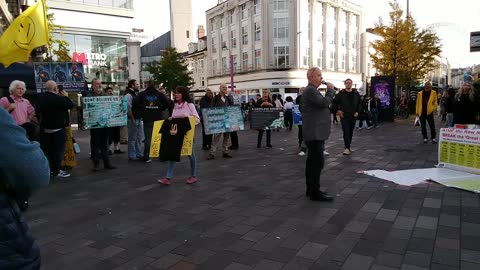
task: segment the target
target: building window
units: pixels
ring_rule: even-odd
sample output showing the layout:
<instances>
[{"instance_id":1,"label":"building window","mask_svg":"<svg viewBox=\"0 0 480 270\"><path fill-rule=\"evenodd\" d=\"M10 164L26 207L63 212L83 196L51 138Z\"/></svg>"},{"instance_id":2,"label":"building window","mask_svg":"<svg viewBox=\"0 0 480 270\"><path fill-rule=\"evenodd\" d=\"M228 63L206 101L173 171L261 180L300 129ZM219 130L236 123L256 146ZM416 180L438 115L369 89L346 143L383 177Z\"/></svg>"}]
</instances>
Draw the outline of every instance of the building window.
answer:
<instances>
[{"instance_id":1,"label":"building window","mask_svg":"<svg viewBox=\"0 0 480 270\"><path fill-rule=\"evenodd\" d=\"M224 26L224 17L222 14L219 18L220 24L220 28L223 28Z\"/></svg>"},{"instance_id":2,"label":"building window","mask_svg":"<svg viewBox=\"0 0 480 270\"><path fill-rule=\"evenodd\" d=\"M233 64L234 70L235 72L237 68L237 55L232 55L233 60Z\"/></svg>"},{"instance_id":3,"label":"building window","mask_svg":"<svg viewBox=\"0 0 480 270\"><path fill-rule=\"evenodd\" d=\"M218 60L216 59L215 58L212 62L212 73L213 75L217 75L216 72L217 74Z\"/></svg>"},{"instance_id":4,"label":"building window","mask_svg":"<svg viewBox=\"0 0 480 270\"><path fill-rule=\"evenodd\" d=\"M289 30L288 25L288 18L274 18L273 23L273 35L274 39L288 39L288 34Z\"/></svg>"},{"instance_id":5,"label":"building window","mask_svg":"<svg viewBox=\"0 0 480 270\"><path fill-rule=\"evenodd\" d=\"M222 68L222 72L225 73L228 71L227 57L222 57L221 60Z\"/></svg>"},{"instance_id":6,"label":"building window","mask_svg":"<svg viewBox=\"0 0 480 270\"><path fill-rule=\"evenodd\" d=\"M334 51L330 52L330 64L329 66L330 70L335 70L335 64L336 52L332 52Z\"/></svg>"},{"instance_id":7,"label":"building window","mask_svg":"<svg viewBox=\"0 0 480 270\"><path fill-rule=\"evenodd\" d=\"M213 37L212 38L212 53L216 53L217 51L216 39Z\"/></svg>"},{"instance_id":8,"label":"building window","mask_svg":"<svg viewBox=\"0 0 480 270\"><path fill-rule=\"evenodd\" d=\"M254 23L255 33L255 41L260 41L261 37L260 23Z\"/></svg>"},{"instance_id":9,"label":"building window","mask_svg":"<svg viewBox=\"0 0 480 270\"><path fill-rule=\"evenodd\" d=\"M204 67L204 60L202 59L203 60L199 60L199 66L202 70Z\"/></svg>"},{"instance_id":10,"label":"building window","mask_svg":"<svg viewBox=\"0 0 480 270\"><path fill-rule=\"evenodd\" d=\"M226 41L224 37L224 34L221 34L221 48L223 49L227 47Z\"/></svg>"},{"instance_id":11,"label":"building window","mask_svg":"<svg viewBox=\"0 0 480 270\"><path fill-rule=\"evenodd\" d=\"M214 30L215 22L213 18L211 19L210 20L210 28L212 32Z\"/></svg>"},{"instance_id":12,"label":"building window","mask_svg":"<svg viewBox=\"0 0 480 270\"><path fill-rule=\"evenodd\" d=\"M242 54L243 70L246 71L248 67L248 54L247 52L243 52Z\"/></svg>"},{"instance_id":13,"label":"building window","mask_svg":"<svg viewBox=\"0 0 480 270\"><path fill-rule=\"evenodd\" d=\"M235 48L236 48L236 40L235 31L231 31L230 34L230 43L231 41L230 45L232 49Z\"/></svg>"},{"instance_id":14,"label":"building window","mask_svg":"<svg viewBox=\"0 0 480 270\"><path fill-rule=\"evenodd\" d=\"M303 58L303 65L305 66L309 66L308 60L309 60L310 49L308 48L306 48L305 51Z\"/></svg>"},{"instance_id":15,"label":"building window","mask_svg":"<svg viewBox=\"0 0 480 270\"><path fill-rule=\"evenodd\" d=\"M256 49L255 52L255 68L260 68L261 66L261 49Z\"/></svg>"},{"instance_id":16,"label":"building window","mask_svg":"<svg viewBox=\"0 0 480 270\"><path fill-rule=\"evenodd\" d=\"M323 50L320 50L319 53L317 60L317 66L321 68L323 67Z\"/></svg>"},{"instance_id":17,"label":"building window","mask_svg":"<svg viewBox=\"0 0 480 270\"><path fill-rule=\"evenodd\" d=\"M357 60L356 55L352 55L352 61L350 67L351 67L351 71L356 71Z\"/></svg>"},{"instance_id":18,"label":"building window","mask_svg":"<svg viewBox=\"0 0 480 270\"><path fill-rule=\"evenodd\" d=\"M242 27L242 43L243 45L247 45L248 43L248 32L247 27Z\"/></svg>"},{"instance_id":19,"label":"building window","mask_svg":"<svg viewBox=\"0 0 480 270\"><path fill-rule=\"evenodd\" d=\"M248 15L248 12L246 3L245 3L241 5L241 17L242 19L246 19Z\"/></svg>"},{"instance_id":20,"label":"building window","mask_svg":"<svg viewBox=\"0 0 480 270\"><path fill-rule=\"evenodd\" d=\"M287 10L287 0L274 0L273 3L274 8L272 8L276 11L280 11Z\"/></svg>"},{"instance_id":21,"label":"building window","mask_svg":"<svg viewBox=\"0 0 480 270\"><path fill-rule=\"evenodd\" d=\"M289 46L277 46L275 47L274 48L274 66L278 68L284 68L289 66Z\"/></svg>"},{"instance_id":22,"label":"building window","mask_svg":"<svg viewBox=\"0 0 480 270\"><path fill-rule=\"evenodd\" d=\"M343 70L345 70L346 66L346 53L342 53L341 68Z\"/></svg>"},{"instance_id":23,"label":"building window","mask_svg":"<svg viewBox=\"0 0 480 270\"><path fill-rule=\"evenodd\" d=\"M190 38L189 35L189 30L187 30L186 33L186 37L187 39Z\"/></svg>"},{"instance_id":24,"label":"building window","mask_svg":"<svg viewBox=\"0 0 480 270\"><path fill-rule=\"evenodd\" d=\"M355 33L353 36L352 47L352 49L356 49L357 45L357 36Z\"/></svg>"},{"instance_id":25,"label":"building window","mask_svg":"<svg viewBox=\"0 0 480 270\"><path fill-rule=\"evenodd\" d=\"M254 0L254 15L256 15L260 13L259 0Z\"/></svg>"},{"instance_id":26,"label":"building window","mask_svg":"<svg viewBox=\"0 0 480 270\"><path fill-rule=\"evenodd\" d=\"M228 22L229 24L233 24L234 20L234 11L233 9L229 11Z\"/></svg>"}]
</instances>

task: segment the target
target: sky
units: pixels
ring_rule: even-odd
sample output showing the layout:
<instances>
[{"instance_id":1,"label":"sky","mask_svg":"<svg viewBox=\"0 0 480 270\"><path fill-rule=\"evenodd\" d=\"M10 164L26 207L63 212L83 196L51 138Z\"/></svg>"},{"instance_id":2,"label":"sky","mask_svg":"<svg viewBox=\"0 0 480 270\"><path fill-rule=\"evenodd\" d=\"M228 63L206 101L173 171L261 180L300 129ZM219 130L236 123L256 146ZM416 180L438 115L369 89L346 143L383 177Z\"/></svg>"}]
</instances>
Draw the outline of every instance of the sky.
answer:
<instances>
[{"instance_id":1,"label":"sky","mask_svg":"<svg viewBox=\"0 0 480 270\"><path fill-rule=\"evenodd\" d=\"M480 31L480 20L478 16L480 13L480 0L458 0L454 1L442 0L410 0L410 12L419 27L433 27L442 41L443 56L447 58L452 68L469 66L475 64L480 64L480 52L469 53L469 46L470 32L476 31ZM135 0L135 11L136 9L135 27L142 28L145 30L145 34L153 38L161 35L170 30L169 7L169 0ZM363 29L373 27L381 16L384 23L388 25L389 21L388 13L390 10L389 0L350 0L350 1L363 7ZM193 18L193 24L195 32L198 25L206 25L205 18L205 11L213 7L217 4L218 0L192 0ZM405 11L408 0L397 0Z\"/></svg>"}]
</instances>

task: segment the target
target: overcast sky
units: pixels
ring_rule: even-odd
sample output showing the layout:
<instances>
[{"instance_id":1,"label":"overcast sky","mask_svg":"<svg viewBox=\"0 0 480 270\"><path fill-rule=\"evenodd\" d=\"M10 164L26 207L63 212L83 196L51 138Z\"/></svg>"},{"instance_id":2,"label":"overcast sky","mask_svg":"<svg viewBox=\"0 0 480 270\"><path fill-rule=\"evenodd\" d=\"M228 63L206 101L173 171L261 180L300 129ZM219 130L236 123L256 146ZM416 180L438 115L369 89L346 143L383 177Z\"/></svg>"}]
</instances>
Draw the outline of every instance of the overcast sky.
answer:
<instances>
[{"instance_id":1,"label":"overcast sky","mask_svg":"<svg viewBox=\"0 0 480 270\"><path fill-rule=\"evenodd\" d=\"M434 24L436 27L435 29L442 40L444 55L449 61L452 67L456 67L476 64L480 64L480 52L472 53L469 52L469 36L471 31L480 31L480 0L458 0L454 1L440 0L410 0L410 10L413 17L419 26L424 27ZM134 0L136 12L135 27L144 28L146 34L152 37L157 37L166 32L170 29L169 8L169 0ZM363 7L363 29L368 28L373 26L380 16L383 18L384 23L389 23L388 14L390 7L387 0L350 0ZM193 10L193 21L194 31L198 25L205 25L205 11L213 7L217 4L218 0L192 0ZM399 0L399 2L405 11L407 0Z\"/></svg>"}]
</instances>

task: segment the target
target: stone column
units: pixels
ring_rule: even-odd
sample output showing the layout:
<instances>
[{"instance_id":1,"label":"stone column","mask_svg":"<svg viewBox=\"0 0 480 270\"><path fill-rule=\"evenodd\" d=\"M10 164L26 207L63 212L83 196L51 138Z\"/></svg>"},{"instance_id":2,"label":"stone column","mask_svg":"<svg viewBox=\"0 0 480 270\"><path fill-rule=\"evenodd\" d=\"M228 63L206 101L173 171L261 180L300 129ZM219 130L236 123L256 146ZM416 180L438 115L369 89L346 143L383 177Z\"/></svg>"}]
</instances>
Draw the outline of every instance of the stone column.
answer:
<instances>
[{"instance_id":1,"label":"stone column","mask_svg":"<svg viewBox=\"0 0 480 270\"><path fill-rule=\"evenodd\" d=\"M132 40L127 40L127 46L128 68L128 75L129 79L135 79L139 81L140 81L141 61L141 56L140 47L141 43L140 41Z\"/></svg>"}]
</instances>

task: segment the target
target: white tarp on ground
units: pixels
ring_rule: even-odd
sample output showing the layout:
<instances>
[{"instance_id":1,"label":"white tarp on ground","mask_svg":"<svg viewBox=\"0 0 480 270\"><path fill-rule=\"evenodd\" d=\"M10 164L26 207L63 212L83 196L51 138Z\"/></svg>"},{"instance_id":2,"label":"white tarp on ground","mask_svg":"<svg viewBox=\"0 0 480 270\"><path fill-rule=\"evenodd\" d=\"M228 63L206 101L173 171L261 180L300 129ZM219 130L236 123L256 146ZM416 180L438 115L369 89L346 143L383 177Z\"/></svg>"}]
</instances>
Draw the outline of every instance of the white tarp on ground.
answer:
<instances>
[{"instance_id":1,"label":"white tarp on ground","mask_svg":"<svg viewBox=\"0 0 480 270\"><path fill-rule=\"evenodd\" d=\"M365 174L379 178L396 183L396 184L409 186L418 184L427 181L434 181L446 186L458 188L476 192L480 192L480 175L443 168L428 168L424 169L420 169L402 170L394 171L376 170L364 171Z\"/></svg>"}]
</instances>

